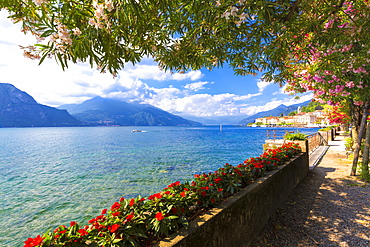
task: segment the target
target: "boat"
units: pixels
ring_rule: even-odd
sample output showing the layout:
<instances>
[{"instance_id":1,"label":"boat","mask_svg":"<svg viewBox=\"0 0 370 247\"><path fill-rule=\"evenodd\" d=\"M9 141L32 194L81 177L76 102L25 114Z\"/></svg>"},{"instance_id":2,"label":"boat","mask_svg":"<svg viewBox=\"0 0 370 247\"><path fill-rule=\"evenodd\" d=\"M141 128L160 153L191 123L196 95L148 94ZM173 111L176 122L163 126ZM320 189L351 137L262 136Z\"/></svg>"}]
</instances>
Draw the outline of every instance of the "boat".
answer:
<instances>
[{"instance_id":1,"label":"boat","mask_svg":"<svg viewBox=\"0 0 370 247\"><path fill-rule=\"evenodd\" d=\"M133 130L130 132L143 132L140 130Z\"/></svg>"}]
</instances>

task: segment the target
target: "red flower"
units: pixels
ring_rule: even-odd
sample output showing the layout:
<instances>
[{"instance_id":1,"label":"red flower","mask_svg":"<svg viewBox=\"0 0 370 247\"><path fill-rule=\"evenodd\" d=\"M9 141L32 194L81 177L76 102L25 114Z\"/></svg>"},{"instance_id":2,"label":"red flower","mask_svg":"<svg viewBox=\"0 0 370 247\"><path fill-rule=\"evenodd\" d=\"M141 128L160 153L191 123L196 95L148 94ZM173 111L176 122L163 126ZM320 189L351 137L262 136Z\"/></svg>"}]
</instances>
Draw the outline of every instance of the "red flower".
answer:
<instances>
[{"instance_id":1,"label":"red flower","mask_svg":"<svg viewBox=\"0 0 370 247\"><path fill-rule=\"evenodd\" d=\"M162 212L158 212L157 214L156 212L155 218L159 221L163 220L164 218Z\"/></svg>"},{"instance_id":2,"label":"red flower","mask_svg":"<svg viewBox=\"0 0 370 247\"><path fill-rule=\"evenodd\" d=\"M114 211L118 210L120 208L121 204L117 202L116 202L111 206L111 210Z\"/></svg>"},{"instance_id":3,"label":"red flower","mask_svg":"<svg viewBox=\"0 0 370 247\"><path fill-rule=\"evenodd\" d=\"M120 212L116 212L111 214L113 215L111 216L119 216L120 214Z\"/></svg>"},{"instance_id":4,"label":"red flower","mask_svg":"<svg viewBox=\"0 0 370 247\"><path fill-rule=\"evenodd\" d=\"M106 214L107 213L107 209L103 209L101 213L102 214Z\"/></svg>"},{"instance_id":5,"label":"red flower","mask_svg":"<svg viewBox=\"0 0 370 247\"><path fill-rule=\"evenodd\" d=\"M158 193L151 195L147 198L150 200L161 199L162 197L163 196L159 193Z\"/></svg>"},{"instance_id":6,"label":"red flower","mask_svg":"<svg viewBox=\"0 0 370 247\"><path fill-rule=\"evenodd\" d=\"M181 198L182 197L185 197L186 195L186 191L185 193L184 191L180 193Z\"/></svg>"},{"instance_id":7,"label":"red flower","mask_svg":"<svg viewBox=\"0 0 370 247\"><path fill-rule=\"evenodd\" d=\"M177 214L178 212L177 208L173 207L171 209L172 213Z\"/></svg>"},{"instance_id":8,"label":"red flower","mask_svg":"<svg viewBox=\"0 0 370 247\"><path fill-rule=\"evenodd\" d=\"M39 234L36 238L29 238L23 243L25 243L24 247L34 247L40 245L41 245L42 242L45 237L41 237Z\"/></svg>"},{"instance_id":9,"label":"red flower","mask_svg":"<svg viewBox=\"0 0 370 247\"><path fill-rule=\"evenodd\" d=\"M70 223L70 227L72 227L78 223L75 221L71 221Z\"/></svg>"},{"instance_id":10,"label":"red flower","mask_svg":"<svg viewBox=\"0 0 370 247\"><path fill-rule=\"evenodd\" d=\"M178 181L173 183L167 186L169 187L169 188L180 185L181 183L182 182Z\"/></svg>"},{"instance_id":11,"label":"red flower","mask_svg":"<svg viewBox=\"0 0 370 247\"><path fill-rule=\"evenodd\" d=\"M131 221L134 216L133 214L129 214L131 215L127 215L126 218L127 222Z\"/></svg>"},{"instance_id":12,"label":"red flower","mask_svg":"<svg viewBox=\"0 0 370 247\"><path fill-rule=\"evenodd\" d=\"M131 207L134 205L135 201L134 199L131 199L129 205Z\"/></svg>"},{"instance_id":13,"label":"red flower","mask_svg":"<svg viewBox=\"0 0 370 247\"><path fill-rule=\"evenodd\" d=\"M126 198L122 197L120 198L120 202L124 201L125 199Z\"/></svg>"},{"instance_id":14,"label":"red flower","mask_svg":"<svg viewBox=\"0 0 370 247\"><path fill-rule=\"evenodd\" d=\"M214 180L217 185L221 180L222 182L222 178L218 177L219 178L215 178Z\"/></svg>"},{"instance_id":15,"label":"red flower","mask_svg":"<svg viewBox=\"0 0 370 247\"><path fill-rule=\"evenodd\" d=\"M68 231L64 230L59 232L61 234L67 233L66 232Z\"/></svg>"},{"instance_id":16,"label":"red flower","mask_svg":"<svg viewBox=\"0 0 370 247\"><path fill-rule=\"evenodd\" d=\"M120 227L120 225L119 224L115 224L113 225L108 227L108 230L112 233L116 232Z\"/></svg>"},{"instance_id":17,"label":"red flower","mask_svg":"<svg viewBox=\"0 0 370 247\"><path fill-rule=\"evenodd\" d=\"M84 229L79 229L77 232L82 236L84 236L88 234L88 232Z\"/></svg>"}]
</instances>

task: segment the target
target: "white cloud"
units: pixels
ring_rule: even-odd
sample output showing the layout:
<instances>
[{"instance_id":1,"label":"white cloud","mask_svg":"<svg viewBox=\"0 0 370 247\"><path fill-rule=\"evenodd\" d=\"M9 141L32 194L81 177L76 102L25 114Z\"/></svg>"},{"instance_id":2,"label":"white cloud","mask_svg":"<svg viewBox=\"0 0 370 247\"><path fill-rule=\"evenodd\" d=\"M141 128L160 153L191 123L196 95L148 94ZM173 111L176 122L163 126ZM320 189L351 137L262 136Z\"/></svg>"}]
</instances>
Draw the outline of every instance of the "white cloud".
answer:
<instances>
[{"instance_id":1,"label":"white cloud","mask_svg":"<svg viewBox=\"0 0 370 247\"><path fill-rule=\"evenodd\" d=\"M198 71L192 71L185 73L174 73L171 78L171 79L176 80L182 80L189 79L193 81L197 80L203 77L203 73L202 75L201 71L197 70Z\"/></svg>"},{"instance_id":2,"label":"white cloud","mask_svg":"<svg viewBox=\"0 0 370 247\"><path fill-rule=\"evenodd\" d=\"M174 89L170 90L168 89L157 89L157 94L152 98L147 100L148 103L156 106L166 111L173 112L173 113L180 112L186 115L203 116L201 117L210 116L229 116L238 115L242 114L240 109L245 105L241 104L238 104L237 101L242 101L255 96L250 94L251 95L240 96L233 94L228 93L215 95L205 94L184 95L181 91Z\"/></svg>"},{"instance_id":3,"label":"white cloud","mask_svg":"<svg viewBox=\"0 0 370 247\"><path fill-rule=\"evenodd\" d=\"M279 88L279 90L273 93L273 95L284 94L285 95L289 95L290 93L285 91L288 85L287 84L283 85L283 86Z\"/></svg>"},{"instance_id":4,"label":"white cloud","mask_svg":"<svg viewBox=\"0 0 370 247\"><path fill-rule=\"evenodd\" d=\"M192 91L198 91L204 89L205 89L204 85L211 84L215 83L214 82L210 82L204 81L205 82L200 81L199 82L191 83L185 85L184 88L188 89Z\"/></svg>"},{"instance_id":5,"label":"white cloud","mask_svg":"<svg viewBox=\"0 0 370 247\"><path fill-rule=\"evenodd\" d=\"M126 64L125 68L121 72L128 74L127 75L132 78L143 79L151 79L160 81L171 80L177 80L177 81L189 79L193 81L196 80L200 79L203 75L200 70L195 71L191 71L186 73L173 73L166 71L168 72L161 70L156 64L150 65L138 64L134 66L130 65L131 64Z\"/></svg>"},{"instance_id":6,"label":"white cloud","mask_svg":"<svg viewBox=\"0 0 370 247\"><path fill-rule=\"evenodd\" d=\"M268 82L260 79L258 80L257 81L257 85L259 89L259 92L263 92L268 85L273 84L273 82Z\"/></svg>"}]
</instances>

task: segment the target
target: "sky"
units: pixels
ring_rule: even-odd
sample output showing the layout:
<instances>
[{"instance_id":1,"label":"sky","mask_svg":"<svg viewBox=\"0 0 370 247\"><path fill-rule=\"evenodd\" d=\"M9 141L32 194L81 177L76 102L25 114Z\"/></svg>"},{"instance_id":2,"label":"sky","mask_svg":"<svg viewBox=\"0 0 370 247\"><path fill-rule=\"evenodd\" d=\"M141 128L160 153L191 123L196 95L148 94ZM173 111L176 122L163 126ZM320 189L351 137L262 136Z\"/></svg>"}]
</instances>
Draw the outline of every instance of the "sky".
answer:
<instances>
[{"instance_id":1,"label":"sky","mask_svg":"<svg viewBox=\"0 0 370 247\"><path fill-rule=\"evenodd\" d=\"M65 104L78 104L96 96L119 99L126 101L139 100L160 108L171 113L185 117L192 116L212 119L220 117L237 119L241 119L259 112L269 110L283 104L288 106L306 101L312 98L311 94L302 95L298 100L284 92L277 84L264 82L259 76L236 76L231 68L225 67L210 71L206 69L191 71L183 74L166 72L160 70L155 62L150 58L145 58L139 63L134 66L128 62L115 79L110 73L101 73L87 64L69 64L69 68L64 71L57 63L55 59L46 59L40 66L38 60L32 60L24 57L19 45L26 46L36 44L36 39L30 35L26 35L21 32L21 25L12 23L7 17L7 13L3 9L0 13L0 83L9 83L32 96L38 103L55 107Z\"/></svg>"}]
</instances>

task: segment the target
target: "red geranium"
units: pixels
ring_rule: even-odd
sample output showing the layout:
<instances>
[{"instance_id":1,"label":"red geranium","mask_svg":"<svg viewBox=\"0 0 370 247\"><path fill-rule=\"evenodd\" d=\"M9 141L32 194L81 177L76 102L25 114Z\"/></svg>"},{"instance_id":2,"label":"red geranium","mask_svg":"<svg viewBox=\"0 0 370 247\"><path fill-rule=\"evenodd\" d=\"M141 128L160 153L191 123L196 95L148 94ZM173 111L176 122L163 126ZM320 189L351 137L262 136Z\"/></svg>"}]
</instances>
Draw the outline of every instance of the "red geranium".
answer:
<instances>
[{"instance_id":1,"label":"red geranium","mask_svg":"<svg viewBox=\"0 0 370 247\"><path fill-rule=\"evenodd\" d=\"M88 232L84 229L79 229L77 232L82 236L84 236L88 234Z\"/></svg>"},{"instance_id":2,"label":"red geranium","mask_svg":"<svg viewBox=\"0 0 370 247\"><path fill-rule=\"evenodd\" d=\"M25 243L24 247L34 247L40 245L45 237L41 237L39 234L36 238L29 238L23 243Z\"/></svg>"},{"instance_id":3,"label":"red geranium","mask_svg":"<svg viewBox=\"0 0 370 247\"><path fill-rule=\"evenodd\" d=\"M115 224L111 226L108 226L108 230L112 233L116 232L120 227L120 225L119 224Z\"/></svg>"},{"instance_id":4,"label":"red geranium","mask_svg":"<svg viewBox=\"0 0 370 247\"><path fill-rule=\"evenodd\" d=\"M163 214L161 213L163 212L158 212L157 214L156 212L155 218L159 221L163 220L164 218Z\"/></svg>"},{"instance_id":5,"label":"red geranium","mask_svg":"<svg viewBox=\"0 0 370 247\"><path fill-rule=\"evenodd\" d=\"M131 221L134 216L133 214L130 214L126 216L126 218L127 222Z\"/></svg>"},{"instance_id":6,"label":"red geranium","mask_svg":"<svg viewBox=\"0 0 370 247\"><path fill-rule=\"evenodd\" d=\"M111 206L111 210L114 211L118 210L120 208L121 204L117 202L116 202Z\"/></svg>"}]
</instances>

